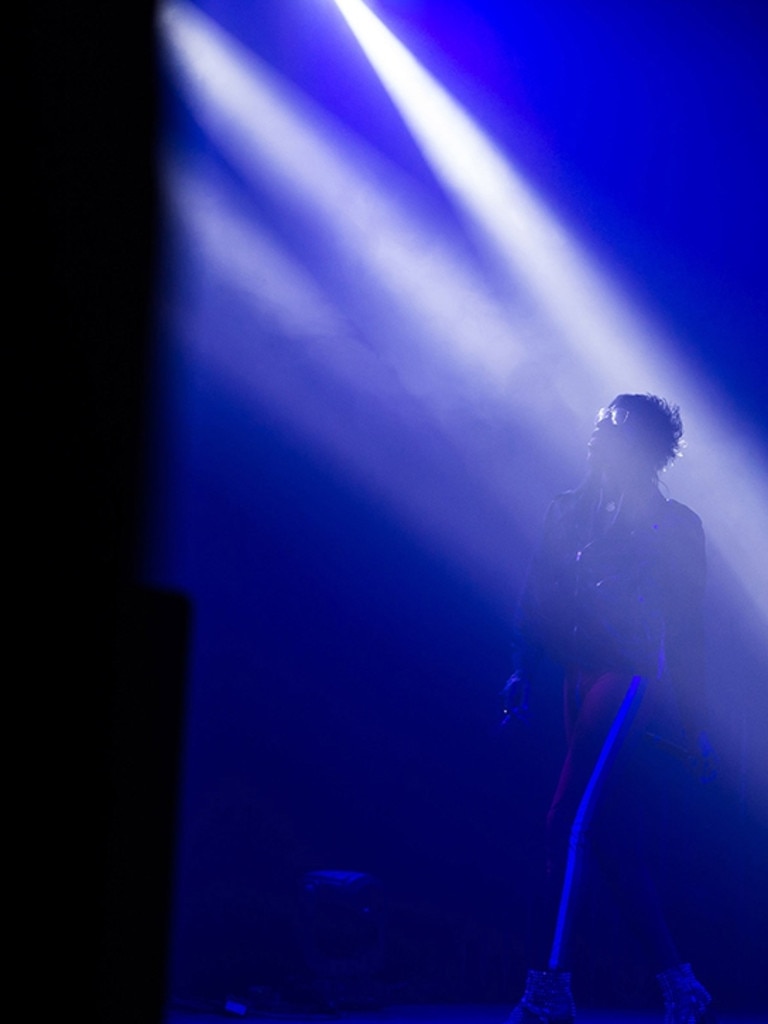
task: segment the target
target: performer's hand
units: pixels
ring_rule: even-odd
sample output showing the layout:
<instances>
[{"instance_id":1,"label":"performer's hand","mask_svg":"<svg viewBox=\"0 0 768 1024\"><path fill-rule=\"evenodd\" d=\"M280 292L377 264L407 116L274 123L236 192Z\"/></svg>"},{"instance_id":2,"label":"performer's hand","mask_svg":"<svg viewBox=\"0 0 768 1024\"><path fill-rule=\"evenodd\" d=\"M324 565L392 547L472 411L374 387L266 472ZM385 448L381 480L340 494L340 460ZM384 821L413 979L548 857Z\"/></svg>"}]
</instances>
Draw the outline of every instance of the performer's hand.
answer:
<instances>
[{"instance_id":1,"label":"performer's hand","mask_svg":"<svg viewBox=\"0 0 768 1024\"><path fill-rule=\"evenodd\" d=\"M700 783L707 784L715 780L719 772L719 759L706 732L702 731L698 735L692 750L689 751L689 762L695 776Z\"/></svg>"},{"instance_id":2,"label":"performer's hand","mask_svg":"<svg viewBox=\"0 0 768 1024\"><path fill-rule=\"evenodd\" d=\"M502 703L502 718L501 727L505 726L514 719L527 724L529 720L529 707L528 703L529 687L517 670L507 680L500 694Z\"/></svg>"}]
</instances>

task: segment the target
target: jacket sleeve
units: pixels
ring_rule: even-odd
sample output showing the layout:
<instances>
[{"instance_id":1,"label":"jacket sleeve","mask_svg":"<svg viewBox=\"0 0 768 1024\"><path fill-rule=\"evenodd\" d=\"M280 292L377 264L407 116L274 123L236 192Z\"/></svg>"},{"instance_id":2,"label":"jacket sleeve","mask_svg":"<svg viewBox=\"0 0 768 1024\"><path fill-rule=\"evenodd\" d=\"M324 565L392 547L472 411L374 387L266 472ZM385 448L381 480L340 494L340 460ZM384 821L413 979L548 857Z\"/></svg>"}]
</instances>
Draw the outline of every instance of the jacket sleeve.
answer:
<instances>
[{"instance_id":1,"label":"jacket sleeve","mask_svg":"<svg viewBox=\"0 0 768 1024\"><path fill-rule=\"evenodd\" d=\"M546 513L539 541L532 556L525 583L518 602L514 631L515 669L527 683L533 682L539 672L543 659L557 660L557 655L562 646L562 634L564 619L567 615L568 583L563 570L565 541L564 536L567 496L562 495L552 501Z\"/></svg>"},{"instance_id":2,"label":"jacket sleeve","mask_svg":"<svg viewBox=\"0 0 768 1024\"><path fill-rule=\"evenodd\" d=\"M705 646L703 616L703 602L706 579L706 560L704 532L700 518L684 506L677 506L668 557L665 618L666 624L665 646L666 673L675 693L687 739L691 741L703 731L706 711L705 666Z\"/></svg>"}]
</instances>

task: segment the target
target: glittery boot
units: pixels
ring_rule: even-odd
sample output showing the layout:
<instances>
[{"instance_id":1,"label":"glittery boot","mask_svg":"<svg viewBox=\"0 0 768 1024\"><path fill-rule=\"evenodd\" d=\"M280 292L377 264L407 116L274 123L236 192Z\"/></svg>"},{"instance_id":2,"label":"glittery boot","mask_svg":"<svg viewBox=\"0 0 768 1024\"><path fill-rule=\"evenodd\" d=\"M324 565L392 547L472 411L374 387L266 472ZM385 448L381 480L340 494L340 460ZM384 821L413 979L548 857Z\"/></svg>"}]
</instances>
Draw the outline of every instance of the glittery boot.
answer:
<instances>
[{"instance_id":1,"label":"glittery boot","mask_svg":"<svg viewBox=\"0 0 768 1024\"><path fill-rule=\"evenodd\" d=\"M665 1024L713 1024L714 1018L710 1009L711 997L702 985L697 981L689 964L682 964L657 975L666 1009Z\"/></svg>"},{"instance_id":2,"label":"glittery boot","mask_svg":"<svg viewBox=\"0 0 768 1024\"><path fill-rule=\"evenodd\" d=\"M515 1008L506 1024L572 1024L575 1016L575 1008L570 989L570 973L557 971L536 971L530 970L527 975L525 991L521 1001Z\"/></svg>"}]
</instances>

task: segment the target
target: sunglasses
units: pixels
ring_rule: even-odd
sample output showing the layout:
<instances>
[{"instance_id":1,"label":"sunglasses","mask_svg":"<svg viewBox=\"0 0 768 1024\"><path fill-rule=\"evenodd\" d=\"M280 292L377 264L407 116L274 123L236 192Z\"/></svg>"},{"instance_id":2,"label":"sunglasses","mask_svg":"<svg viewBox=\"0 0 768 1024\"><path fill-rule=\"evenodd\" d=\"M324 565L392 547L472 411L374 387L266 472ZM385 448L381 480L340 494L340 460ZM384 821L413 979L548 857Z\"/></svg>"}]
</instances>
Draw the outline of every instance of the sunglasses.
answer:
<instances>
[{"instance_id":1,"label":"sunglasses","mask_svg":"<svg viewBox=\"0 0 768 1024\"><path fill-rule=\"evenodd\" d=\"M604 407L599 410L595 422L596 426L605 421L610 420L613 426L617 427L625 423L629 417L629 410L621 407Z\"/></svg>"}]
</instances>

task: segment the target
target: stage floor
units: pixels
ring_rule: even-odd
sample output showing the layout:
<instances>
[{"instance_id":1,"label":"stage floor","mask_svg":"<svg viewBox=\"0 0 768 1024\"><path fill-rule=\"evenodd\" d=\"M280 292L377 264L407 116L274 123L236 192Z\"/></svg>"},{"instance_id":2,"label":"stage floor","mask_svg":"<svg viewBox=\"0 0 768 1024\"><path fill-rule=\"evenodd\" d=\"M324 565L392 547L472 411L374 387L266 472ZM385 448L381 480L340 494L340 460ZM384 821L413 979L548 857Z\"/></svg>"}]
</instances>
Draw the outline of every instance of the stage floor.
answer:
<instances>
[{"instance_id":1,"label":"stage floor","mask_svg":"<svg viewBox=\"0 0 768 1024\"><path fill-rule=\"evenodd\" d=\"M510 1012L510 1007L485 1006L446 1006L388 1007L375 1011L342 1013L338 1016L322 1015L283 1015L253 1014L241 1016L223 1011L216 1013L173 1009L167 1012L164 1024L220 1024L225 1020L258 1020L295 1022L306 1024L337 1020L342 1024L503 1024ZM664 1012L660 1009L656 1014L601 1011L584 1011L577 1014L577 1024L661 1024ZM737 1016L718 1014L718 1024L768 1024L768 1014Z\"/></svg>"}]
</instances>

